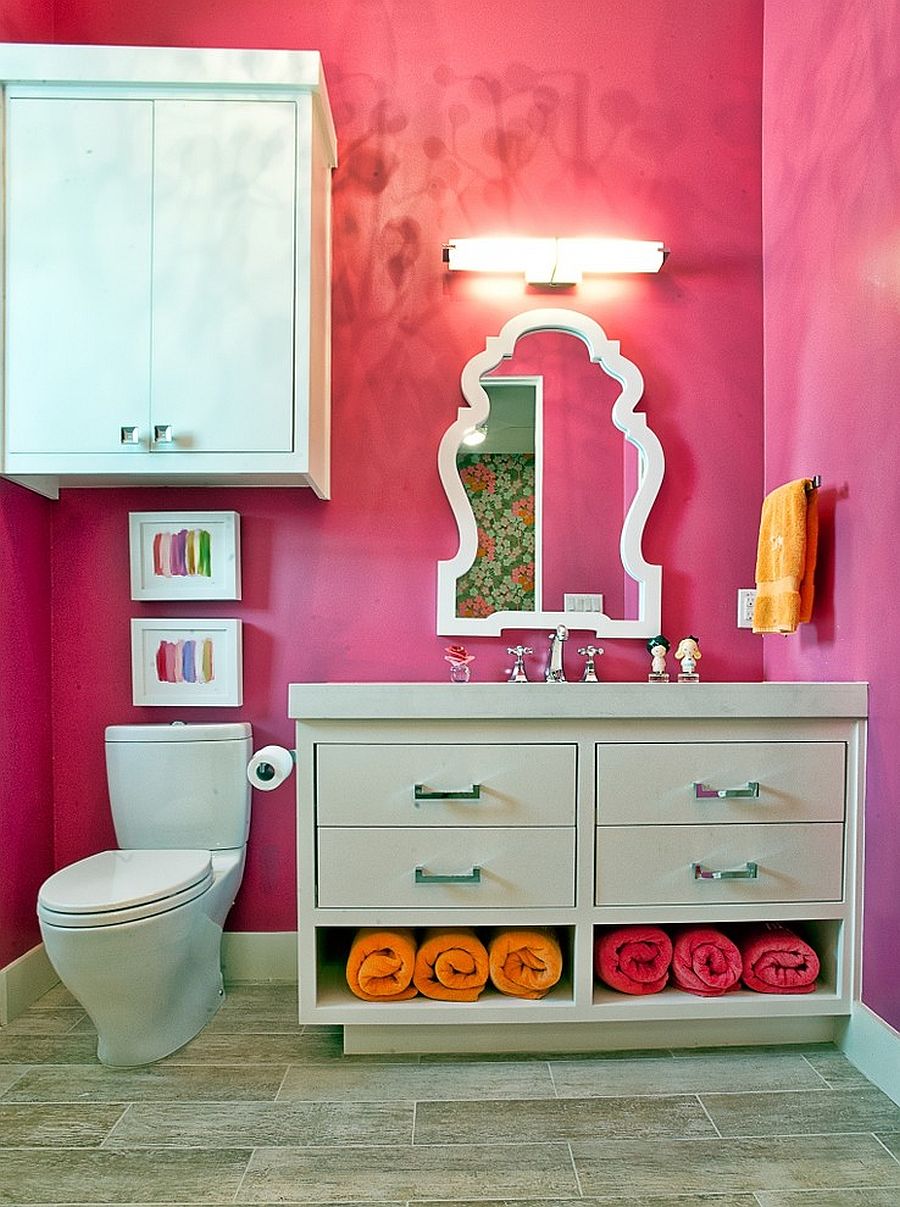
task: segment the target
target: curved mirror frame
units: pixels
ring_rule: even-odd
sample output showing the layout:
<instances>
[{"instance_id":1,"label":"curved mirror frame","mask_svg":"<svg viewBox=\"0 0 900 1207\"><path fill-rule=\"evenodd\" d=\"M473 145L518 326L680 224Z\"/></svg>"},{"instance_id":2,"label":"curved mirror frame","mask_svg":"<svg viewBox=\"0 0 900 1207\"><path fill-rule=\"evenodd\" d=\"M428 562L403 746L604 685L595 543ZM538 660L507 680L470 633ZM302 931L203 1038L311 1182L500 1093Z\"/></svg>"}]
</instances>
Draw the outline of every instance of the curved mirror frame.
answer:
<instances>
[{"instance_id":1,"label":"curved mirror frame","mask_svg":"<svg viewBox=\"0 0 900 1207\"><path fill-rule=\"evenodd\" d=\"M439 474L459 530L459 550L453 558L438 562L437 591L437 634L495 636L507 629L553 628L561 624L576 630L591 630L600 638L647 638L661 631L662 566L646 563L641 550L645 524L663 480L665 461L662 447L643 414L635 410L644 390L639 368L620 354L618 341L610 340L598 323L586 315L566 309L544 308L521 313L505 323L498 335L486 338L485 350L468 361L461 375L461 389L467 405L459 408L456 421L447 429L438 449ZM478 539L476 521L457 468L457 455L466 434L489 419L490 401L480 379L513 355L517 341L526 333L546 330L563 331L583 340L591 360L623 386L611 409L612 422L638 451L637 488L623 520L619 546L623 568L637 585L638 606L636 619L614 619L604 612L528 611L497 611L486 617L461 617L456 614L457 580L468 572L476 560Z\"/></svg>"}]
</instances>

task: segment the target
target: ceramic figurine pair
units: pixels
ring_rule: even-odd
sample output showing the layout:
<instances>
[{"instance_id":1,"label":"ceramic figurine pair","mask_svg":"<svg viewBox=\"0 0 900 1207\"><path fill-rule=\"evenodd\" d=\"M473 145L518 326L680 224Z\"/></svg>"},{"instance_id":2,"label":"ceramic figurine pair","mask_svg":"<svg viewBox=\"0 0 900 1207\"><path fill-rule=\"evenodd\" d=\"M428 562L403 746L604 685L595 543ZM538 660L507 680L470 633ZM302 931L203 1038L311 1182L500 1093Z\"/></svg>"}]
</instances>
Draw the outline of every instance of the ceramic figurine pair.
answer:
<instances>
[{"instance_id":1,"label":"ceramic figurine pair","mask_svg":"<svg viewBox=\"0 0 900 1207\"><path fill-rule=\"evenodd\" d=\"M680 661L681 671L678 676L678 682L699 682L699 676L696 672L696 665L702 656L697 637L690 635L682 639L675 652L675 658ZM647 680L652 683L668 683L670 678L666 666L666 656L670 649L670 642L661 634L650 639L647 643L647 649L651 656L651 669Z\"/></svg>"}]
</instances>

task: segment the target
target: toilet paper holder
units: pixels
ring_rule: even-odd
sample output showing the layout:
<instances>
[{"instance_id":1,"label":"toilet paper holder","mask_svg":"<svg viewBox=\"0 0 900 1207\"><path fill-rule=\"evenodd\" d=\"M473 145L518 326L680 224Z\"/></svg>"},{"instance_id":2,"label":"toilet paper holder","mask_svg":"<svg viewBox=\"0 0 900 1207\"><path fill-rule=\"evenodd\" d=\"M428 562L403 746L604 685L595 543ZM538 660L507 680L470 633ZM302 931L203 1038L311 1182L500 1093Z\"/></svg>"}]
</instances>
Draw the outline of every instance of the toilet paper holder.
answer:
<instances>
[{"instance_id":1,"label":"toilet paper holder","mask_svg":"<svg viewBox=\"0 0 900 1207\"><path fill-rule=\"evenodd\" d=\"M287 779L297 762L297 750L272 745L264 747L253 753L247 767L247 778L252 785L264 791L276 788Z\"/></svg>"}]
</instances>

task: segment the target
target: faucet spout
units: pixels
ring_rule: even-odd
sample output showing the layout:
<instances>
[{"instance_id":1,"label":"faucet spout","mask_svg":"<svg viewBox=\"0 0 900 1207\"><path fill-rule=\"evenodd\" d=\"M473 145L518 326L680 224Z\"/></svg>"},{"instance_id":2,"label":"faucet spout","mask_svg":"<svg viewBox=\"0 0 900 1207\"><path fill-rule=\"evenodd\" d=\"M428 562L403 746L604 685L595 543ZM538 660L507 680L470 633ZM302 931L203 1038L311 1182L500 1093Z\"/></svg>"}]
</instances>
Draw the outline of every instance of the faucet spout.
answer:
<instances>
[{"instance_id":1,"label":"faucet spout","mask_svg":"<svg viewBox=\"0 0 900 1207\"><path fill-rule=\"evenodd\" d=\"M566 682L563 659L563 646L569 635L567 627L559 624L549 636L550 642L549 656L544 679L548 682Z\"/></svg>"}]
</instances>

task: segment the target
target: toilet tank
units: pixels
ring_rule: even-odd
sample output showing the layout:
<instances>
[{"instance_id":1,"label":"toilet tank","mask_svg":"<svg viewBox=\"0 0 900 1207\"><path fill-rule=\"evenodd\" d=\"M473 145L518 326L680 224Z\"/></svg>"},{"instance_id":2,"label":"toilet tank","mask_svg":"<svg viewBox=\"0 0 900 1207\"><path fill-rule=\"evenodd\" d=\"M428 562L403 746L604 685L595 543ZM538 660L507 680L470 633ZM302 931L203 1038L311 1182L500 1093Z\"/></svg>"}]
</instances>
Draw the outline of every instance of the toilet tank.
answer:
<instances>
[{"instance_id":1,"label":"toilet tank","mask_svg":"<svg viewBox=\"0 0 900 1207\"><path fill-rule=\"evenodd\" d=\"M246 843L250 818L250 786L245 772L251 753L251 726L247 723L174 724L109 726L106 730L106 760L111 809L118 845L123 849L192 849L211 850L240 848Z\"/></svg>"}]
</instances>

